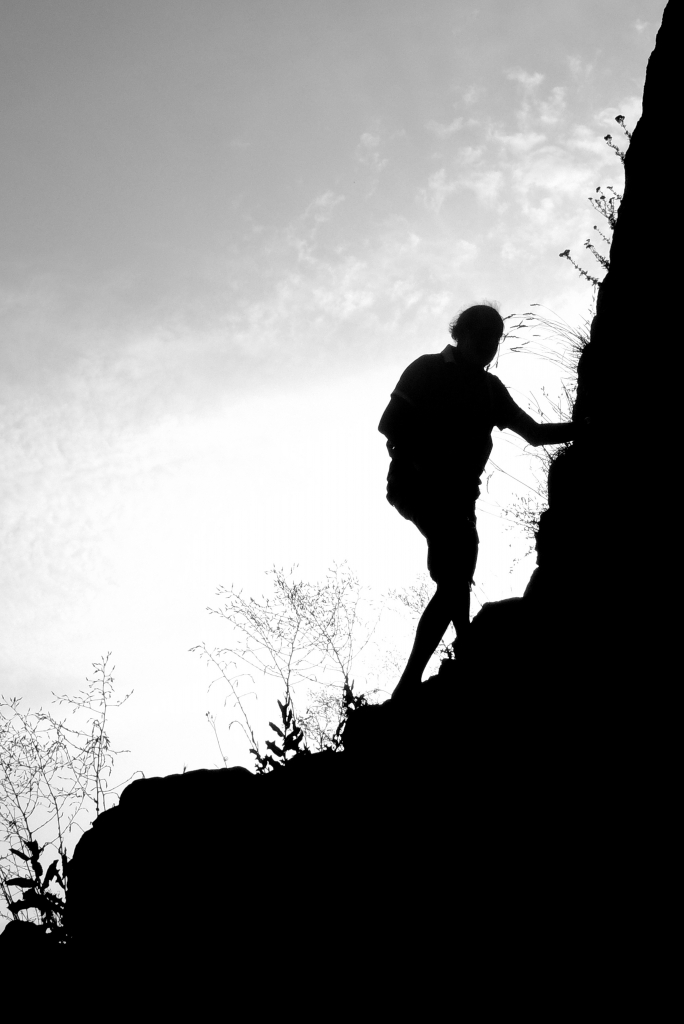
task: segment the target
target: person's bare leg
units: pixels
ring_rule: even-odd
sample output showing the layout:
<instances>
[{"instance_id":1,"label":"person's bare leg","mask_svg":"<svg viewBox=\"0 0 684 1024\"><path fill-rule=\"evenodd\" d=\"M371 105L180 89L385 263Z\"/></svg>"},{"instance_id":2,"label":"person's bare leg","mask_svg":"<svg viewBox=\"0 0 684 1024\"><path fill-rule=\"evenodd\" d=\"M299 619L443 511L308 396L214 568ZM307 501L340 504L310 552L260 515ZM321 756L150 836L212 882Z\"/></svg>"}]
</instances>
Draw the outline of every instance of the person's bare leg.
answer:
<instances>
[{"instance_id":1,"label":"person's bare leg","mask_svg":"<svg viewBox=\"0 0 684 1024\"><path fill-rule=\"evenodd\" d=\"M454 591L453 600L453 614L451 620L454 626L456 633L456 637L451 646L455 653L457 649L457 645L462 644L470 624L470 583L460 584Z\"/></svg>"},{"instance_id":2,"label":"person's bare leg","mask_svg":"<svg viewBox=\"0 0 684 1024\"><path fill-rule=\"evenodd\" d=\"M458 636L466 631L470 623L470 583L465 583L459 585L453 589L452 603L453 613L451 620Z\"/></svg>"},{"instance_id":3,"label":"person's bare leg","mask_svg":"<svg viewBox=\"0 0 684 1024\"><path fill-rule=\"evenodd\" d=\"M451 621L458 622L463 632L469 616L469 588L464 601L463 589L438 584L435 593L425 609L419 621L412 650L405 669L392 695L393 697L403 695L417 687L421 682L423 673Z\"/></svg>"}]
</instances>

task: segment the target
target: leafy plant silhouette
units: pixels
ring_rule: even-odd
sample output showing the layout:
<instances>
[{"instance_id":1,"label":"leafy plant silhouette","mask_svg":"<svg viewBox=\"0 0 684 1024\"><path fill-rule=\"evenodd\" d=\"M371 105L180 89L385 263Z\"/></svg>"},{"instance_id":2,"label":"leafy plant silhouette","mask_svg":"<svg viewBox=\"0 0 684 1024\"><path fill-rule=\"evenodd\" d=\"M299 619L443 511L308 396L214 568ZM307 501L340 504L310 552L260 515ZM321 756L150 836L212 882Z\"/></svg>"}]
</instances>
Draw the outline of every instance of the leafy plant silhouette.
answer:
<instances>
[{"instance_id":1,"label":"leafy plant silhouette","mask_svg":"<svg viewBox=\"0 0 684 1024\"><path fill-rule=\"evenodd\" d=\"M304 741L304 733L296 720L290 693L288 691L284 702L277 701L281 714L281 727L270 721L269 726L279 738L280 742L273 740L265 740L265 746L271 753L264 755L259 752L258 747L250 750L256 760L258 774L264 773L270 768L276 768L282 766L290 759L299 754L310 753Z\"/></svg>"},{"instance_id":2,"label":"leafy plant silhouette","mask_svg":"<svg viewBox=\"0 0 684 1024\"><path fill-rule=\"evenodd\" d=\"M70 837L74 830L84 831L126 780L115 786L110 785L114 754L107 731L109 712L129 699L130 693L119 699L114 698L113 672L107 655L93 665L94 675L76 696L56 696L53 702L70 710L71 716L86 720L74 725L48 711L22 711L20 698L0 698L0 891L12 920L33 923L60 943L65 941L64 914L68 888ZM41 859L48 849L57 854L45 869Z\"/></svg>"},{"instance_id":3,"label":"leafy plant silhouette","mask_svg":"<svg viewBox=\"0 0 684 1024\"><path fill-rule=\"evenodd\" d=\"M342 730L350 712L370 701L376 690L363 695L356 692L350 675L353 658L367 645L374 628L360 621L359 606L362 589L355 574L345 564L332 566L323 582L309 583L295 578L296 565L289 572L276 568L268 571L274 595L257 600L231 588L220 587L216 594L223 599L222 607L207 611L224 619L232 629L232 646L209 650L204 643L191 649L220 671L213 683L226 683L232 705L240 714L228 724L240 727L249 741L249 749L259 774L282 766L295 757L318 751L342 749ZM247 696L256 696L255 673L281 684L284 698L277 700L280 722L268 722L274 737L265 741L265 753L261 750L245 704ZM219 735L216 715L205 713L215 736L224 765L227 761ZM295 706L294 689L306 684L306 700L300 712ZM254 689L245 692L243 680L249 679ZM358 640L359 629L366 635Z\"/></svg>"},{"instance_id":4,"label":"leafy plant silhouette","mask_svg":"<svg viewBox=\"0 0 684 1024\"><path fill-rule=\"evenodd\" d=\"M37 840L20 837L24 850L10 848L11 853L25 862L30 876L10 877L3 879L3 887L17 887L25 891L20 899L7 901L8 910L16 919L21 911L34 910L38 911L42 927L48 932L57 933L62 930L65 907L65 900L67 888L68 860L65 853L61 852L61 873L56 858L44 872L40 859L46 845L39 846ZM55 895L49 888L53 880L61 887L62 895Z\"/></svg>"},{"instance_id":5,"label":"leafy plant silhouette","mask_svg":"<svg viewBox=\"0 0 684 1024\"><path fill-rule=\"evenodd\" d=\"M589 197L589 201L594 209L607 223L610 236L614 230L619 206L623 197L613 186L607 186L605 192L601 186L597 186L594 197ZM581 267L571 256L569 248L559 254L561 258L567 259L580 275L593 285L594 290L599 287L600 280ZM604 272L608 271L610 264L609 256L600 253L589 237L584 243L584 247L590 251ZM616 154L624 167L626 153L613 140L612 135L608 134L604 138L605 142ZM620 126L629 141L632 137L632 133L626 128L624 115L619 115L614 119ZM603 242L610 248L611 238L595 223L594 228L600 236Z\"/></svg>"}]
</instances>

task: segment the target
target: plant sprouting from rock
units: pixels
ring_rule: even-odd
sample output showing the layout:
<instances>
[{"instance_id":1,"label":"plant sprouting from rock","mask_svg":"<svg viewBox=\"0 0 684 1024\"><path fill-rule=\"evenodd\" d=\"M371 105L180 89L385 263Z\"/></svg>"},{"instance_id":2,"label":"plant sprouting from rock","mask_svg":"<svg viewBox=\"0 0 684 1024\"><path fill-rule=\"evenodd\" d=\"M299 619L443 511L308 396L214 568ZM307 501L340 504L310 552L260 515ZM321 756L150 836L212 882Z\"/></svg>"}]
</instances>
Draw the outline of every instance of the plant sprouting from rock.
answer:
<instances>
[{"instance_id":1,"label":"plant sprouting from rock","mask_svg":"<svg viewBox=\"0 0 684 1024\"><path fill-rule=\"evenodd\" d=\"M94 675L76 696L55 696L53 703L70 712L71 721L50 711L23 710L21 698L0 698L0 889L11 918L38 924L48 933L61 937L68 882L69 852L73 844L71 836L75 830L83 831L112 800L122 784L110 785L114 754L107 731L110 710L121 706L131 694L115 700L110 654L93 664ZM53 858L46 868L41 861L43 854Z\"/></svg>"},{"instance_id":2,"label":"plant sprouting from rock","mask_svg":"<svg viewBox=\"0 0 684 1024\"><path fill-rule=\"evenodd\" d=\"M223 605L207 611L224 619L232 630L231 646L209 650L204 643L192 649L220 673L213 683L224 682L229 690L226 700L239 715L229 723L243 729L259 773L277 768L301 753L340 748L342 727L349 711L368 698L355 693L351 673L353 660L368 643L374 628L361 621L359 609L362 589L356 576L345 565L332 567L322 582L308 583L296 578L294 566L288 573L275 567L267 573L272 583L272 596L246 597L234 587L217 589ZM275 737L265 742L266 751L262 753L247 710L246 698L256 696L258 676L276 683L284 698L278 700L279 722L268 722ZM221 744L215 716L207 712L224 764L227 760ZM304 698L295 700L295 692L304 689ZM251 690L244 690L244 680L250 680Z\"/></svg>"},{"instance_id":3,"label":"plant sprouting from rock","mask_svg":"<svg viewBox=\"0 0 684 1024\"><path fill-rule=\"evenodd\" d=\"M549 315L538 312L539 304L533 304L533 310L521 315L515 314L508 318L513 323L507 328L506 339L512 343L509 350L553 362L567 372L562 382L562 393L553 401L542 388L542 394L547 408L551 410L556 421L565 422L571 419L577 384L577 366L581 353L588 343L593 310L577 329L554 314ZM534 484L528 484L528 494L516 498L503 510L505 517L522 528L530 541L535 537L539 517L547 505L546 481L553 456L543 447L530 454L538 461L539 471ZM595 223L594 228L609 251L622 196L613 186L598 186L589 201L594 211L602 217L607 226L604 231ZM601 280L578 265L567 249L558 255L569 261L581 276L589 282L594 290L598 288ZM600 252L588 238L583 245L592 254L604 273L608 271L610 264L609 256ZM603 139L624 165L626 152L616 145L609 133ZM624 114L615 118L629 141L633 135L626 127ZM529 409L543 420L546 414L538 400L535 408Z\"/></svg>"},{"instance_id":4,"label":"plant sprouting from rock","mask_svg":"<svg viewBox=\"0 0 684 1024\"><path fill-rule=\"evenodd\" d=\"M596 212L606 221L611 236L615 226L619 206L623 196L613 186L609 186L604 190L602 186L597 186L594 197L589 197L589 201ZM571 256L569 248L559 254L561 258L567 259L582 277L592 284L593 288L598 288L601 280L584 269ZM609 257L601 253L589 237L584 243L584 247L591 252L595 259L599 264L604 273L608 271L610 264ZM612 135L608 134L603 138L606 143L616 154L624 167L626 153L613 140ZM611 238L596 223L593 228L610 250ZM632 133L626 128L624 115L618 115L615 119L622 129L629 141L632 137Z\"/></svg>"}]
</instances>

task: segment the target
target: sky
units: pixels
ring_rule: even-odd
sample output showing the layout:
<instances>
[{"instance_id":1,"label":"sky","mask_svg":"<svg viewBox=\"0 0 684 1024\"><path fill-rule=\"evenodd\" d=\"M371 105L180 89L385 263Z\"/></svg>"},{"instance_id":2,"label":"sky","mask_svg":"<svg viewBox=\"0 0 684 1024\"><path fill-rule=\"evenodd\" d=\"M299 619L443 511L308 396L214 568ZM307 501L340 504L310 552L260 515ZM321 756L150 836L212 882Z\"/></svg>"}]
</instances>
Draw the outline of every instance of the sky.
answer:
<instances>
[{"instance_id":1,"label":"sky","mask_svg":"<svg viewBox=\"0 0 684 1024\"><path fill-rule=\"evenodd\" d=\"M505 317L543 307L572 326L582 326L593 291L558 254L567 248L591 271L598 269L581 247L598 219L587 201L598 185L622 187L621 164L602 139L608 131L621 143L615 115L638 120L646 67L665 0L463 0L116 0L5 0L0 8L0 304L0 462L3 484L0 500L0 692L36 707L82 687L92 663L111 650L118 692L135 691L110 727L114 746L130 748L121 768L156 776L221 762L204 714L221 710L220 689L191 647L227 643L226 623L207 613L221 584L258 596L268 587L267 569L297 564L302 579L320 579L334 562L347 562L380 605L388 588L409 588L425 570L425 541L384 500L388 456L376 425L403 368L417 356L446 346L449 319L466 305L492 299ZM535 563L529 540L510 512L511 502L532 497L542 478L539 457L512 434L496 431L477 518L481 542L472 606L522 593ZM508 337L494 369L523 408L550 419L569 372L551 359L565 350L527 335L528 349ZM227 763L253 766L245 745L222 725ZM406 623L391 635L399 663L411 649L412 629ZM253 715L263 725L274 712L265 697ZM374 675L370 661L356 672L361 686Z\"/></svg>"}]
</instances>

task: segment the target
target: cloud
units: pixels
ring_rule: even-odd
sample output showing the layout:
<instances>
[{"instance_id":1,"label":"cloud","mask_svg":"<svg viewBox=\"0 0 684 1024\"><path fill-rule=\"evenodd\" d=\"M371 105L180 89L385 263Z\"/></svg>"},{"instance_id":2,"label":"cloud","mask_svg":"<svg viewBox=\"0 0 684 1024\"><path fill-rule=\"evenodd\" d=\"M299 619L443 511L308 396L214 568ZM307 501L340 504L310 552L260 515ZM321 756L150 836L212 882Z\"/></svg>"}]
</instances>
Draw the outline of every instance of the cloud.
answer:
<instances>
[{"instance_id":1,"label":"cloud","mask_svg":"<svg viewBox=\"0 0 684 1024\"><path fill-rule=\"evenodd\" d=\"M546 136L537 132L531 131L514 133L510 135L497 131L492 131L492 138L506 148L514 153L525 153L537 147L546 140Z\"/></svg>"},{"instance_id":2,"label":"cloud","mask_svg":"<svg viewBox=\"0 0 684 1024\"><path fill-rule=\"evenodd\" d=\"M562 87L558 86L552 89L549 99L545 101L540 101L539 106L539 113L541 122L548 125L553 125L559 122L562 118L565 112L566 104L566 89Z\"/></svg>"},{"instance_id":3,"label":"cloud","mask_svg":"<svg viewBox=\"0 0 684 1024\"><path fill-rule=\"evenodd\" d=\"M541 72L531 73L519 68L515 68L508 71L506 75L508 79L519 83L528 91L534 91L541 83L545 77Z\"/></svg>"},{"instance_id":4,"label":"cloud","mask_svg":"<svg viewBox=\"0 0 684 1024\"><path fill-rule=\"evenodd\" d=\"M509 239L502 244L500 251L501 259L511 262L518 259L522 256L524 256L524 250L517 246Z\"/></svg>"},{"instance_id":5,"label":"cloud","mask_svg":"<svg viewBox=\"0 0 684 1024\"><path fill-rule=\"evenodd\" d=\"M556 195L563 193L574 196L582 189L585 183L591 180L591 174L585 166L569 161L564 150L559 147L545 147L514 168L511 175L513 186L523 195L534 189L542 189Z\"/></svg>"},{"instance_id":6,"label":"cloud","mask_svg":"<svg viewBox=\"0 0 684 1024\"><path fill-rule=\"evenodd\" d=\"M386 131L377 127L372 130L366 131L361 135L354 152L354 160L367 172L368 190L366 194L367 199L374 195L378 186L381 175L389 163L389 157L383 154L383 150L396 140L406 138L407 132L403 129L397 129L390 131Z\"/></svg>"},{"instance_id":7,"label":"cloud","mask_svg":"<svg viewBox=\"0 0 684 1024\"><path fill-rule=\"evenodd\" d=\"M344 195L334 193L333 191L329 190L324 193L313 200L306 209L303 215L304 220L311 220L317 225L327 222L331 218L334 211L337 206L345 200Z\"/></svg>"},{"instance_id":8,"label":"cloud","mask_svg":"<svg viewBox=\"0 0 684 1024\"><path fill-rule=\"evenodd\" d=\"M550 126L558 123L562 118L565 108L565 88L558 86L554 87L545 100L539 94L539 87L546 77L539 72L530 73L522 69L512 69L506 73L506 77L522 86L522 99L515 113L515 117L521 130L525 133L529 133L534 125Z\"/></svg>"},{"instance_id":9,"label":"cloud","mask_svg":"<svg viewBox=\"0 0 684 1024\"><path fill-rule=\"evenodd\" d=\"M609 163L609 154L603 137L592 127L580 124L572 127L571 131L566 143L567 146L570 151L580 151L593 154L595 157L600 158L602 163Z\"/></svg>"},{"instance_id":10,"label":"cloud","mask_svg":"<svg viewBox=\"0 0 684 1024\"><path fill-rule=\"evenodd\" d=\"M484 145L478 146L465 146L459 147L458 154L458 161L460 165L465 165L479 162L483 155L484 151Z\"/></svg>"},{"instance_id":11,"label":"cloud","mask_svg":"<svg viewBox=\"0 0 684 1024\"><path fill-rule=\"evenodd\" d=\"M427 185L418 191L418 200L429 210L435 213L439 213L446 198L451 194L458 189L459 185L458 181L446 181L446 168L442 168L429 176Z\"/></svg>"},{"instance_id":12,"label":"cloud","mask_svg":"<svg viewBox=\"0 0 684 1024\"><path fill-rule=\"evenodd\" d=\"M625 116L627 128L632 131L641 116L642 110L642 97L635 95L625 97L615 106L609 106L599 111L595 117L597 123L610 129L611 134L615 133L617 142L617 136L621 136L621 141L626 145L627 139L622 130L615 122L615 118L620 115Z\"/></svg>"},{"instance_id":13,"label":"cloud","mask_svg":"<svg viewBox=\"0 0 684 1024\"><path fill-rule=\"evenodd\" d=\"M467 239L428 237L413 231L408 223L400 222L386 227L373 239L360 239L353 252L333 252L317 255L301 270L284 269L272 288L262 298L233 305L224 320L224 330L234 346L254 359L269 359L278 352L286 352L291 367L305 358L312 358L312 365L325 358L343 337L347 352L360 348L367 356L392 340L397 329L407 317L423 322L434 313L435 303L441 308L447 305L460 269L472 264L478 253L478 247Z\"/></svg>"},{"instance_id":14,"label":"cloud","mask_svg":"<svg viewBox=\"0 0 684 1024\"><path fill-rule=\"evenodd\" d=\"M445 224L463 225L465 215L474 239L486 238L504 262L533 259L558 241L560 248L575 244L580 231L583 240L590 234L596 215L588 206L582 210L577 201L591 194L608 167L612 169L615 186L621 187L622 168L602 138L608 125L617 138L616 114L625 113L629 122L639 100L629 97L618 107L589 111L586 124L568 124L568 89L560 84L544 89L544 75L514 67L504 77L520 86L517 102L507 119L466 123L465 127L478 126L465 145L454 144L450 161L431 175L417 191L419 203L432 213L438 213ZM485 233L483 216L467 208L459 193L473 193L480 208L497 211ZM511 121L518 126L511 131Z\"/></svg>"},{"instance_id":15,"label":"cloud","mask_svg":"<svg viewBox=\"0 0 684 1024\"><path fill-rule=\"evenodd\" d=\"M594 69L594 64L588 61L585 61L576 55L572 55L567 58L567 63L572 76L577 82L586 82L592 77Z\"/></svg>"},{"instance_id":16,"label":"cloud","mask_svg":"<svg viewBox=\"0 0 684 1024\"><path fill-rule=\"evenodd\" d=\"M481 204L488 207L494 206L504 187L505 179L504 172L499 169L486 169L479 172L474 172L460 178L457 185L472 190Z\"/></svg>"},{"instance_id":17,"label":"cloud","mask_svg":"<svg viewBox=\"0 0 684 1024\"><path fill-rule=\"evenodd\" d=\"M368 132L362 134L356 149L356 158L358 162L367 167L373 174L378 175L388 163L388 159L380 156L379 150L382 140L380 135Z\"/></svg>"},{"instance_id":18,"label":"cloud","mask_svg":"<svg viewBox=\"0 0 684 1024\"><path fill-rule=\"evenodd\" d=\"M344 195L334 193L331 189L312 200L302 214L286 227L285 234L290 246L294 249L300 262L311 262L314 258L314 250L317 243L320 229L331 220L336 209L345 199Z\"/></svg>"},{"instance_id":19,"label":"cloud","mask_svg":"<svg viewBox=\"0 0 684 1024\"><path fill-rule=\"evenodd\" d=\"M442 124L434 120L427 122L426 128L434 134L441 138L446 138L462 128L464 121L464 117L458 117L448 124Z\"/></svg>"},{"instance_id":20,"label":"cloud","mask_svg":"<svg viewBox=\"0 0 684 1024\"><path fill-rule=\"evenodd\" d=\"M462 94L462 102L467 105L472 105L483 95L485 91L481 86L472 85Z\"/></svg>"}]
</instances>

